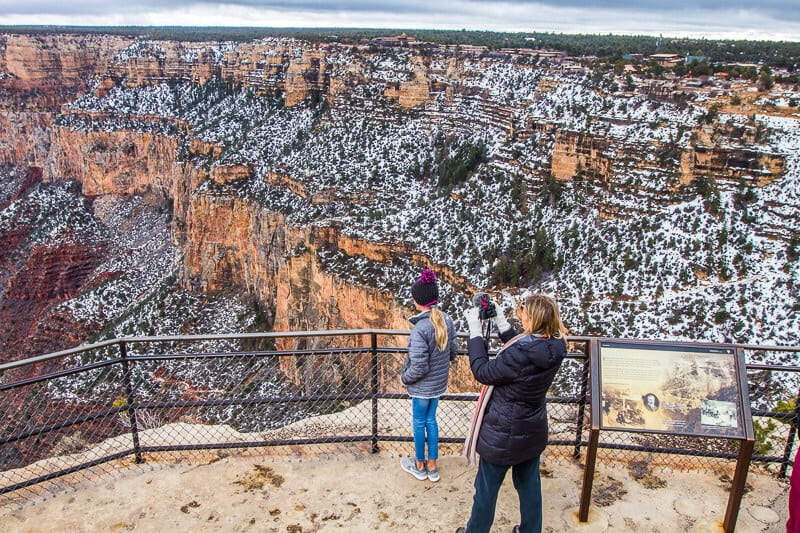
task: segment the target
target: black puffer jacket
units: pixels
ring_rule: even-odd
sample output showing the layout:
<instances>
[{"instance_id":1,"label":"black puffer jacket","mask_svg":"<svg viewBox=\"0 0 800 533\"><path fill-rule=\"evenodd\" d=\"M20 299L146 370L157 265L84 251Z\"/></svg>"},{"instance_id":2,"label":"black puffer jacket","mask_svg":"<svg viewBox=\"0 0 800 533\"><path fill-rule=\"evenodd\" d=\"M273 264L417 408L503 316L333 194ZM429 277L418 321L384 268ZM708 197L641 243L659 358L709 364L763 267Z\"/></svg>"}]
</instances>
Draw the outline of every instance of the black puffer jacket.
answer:
<instances>
[{"instance_id":1,"label":"black puffer jacket","mask_svg":"<svg viewBox=\"0 0 800 533\"><path fill-rule=\"evenodd\" d=\"M534 458L542 453L546 446L548 438L548 424L545 397L566 353L566 345L562 339L539 338L533 336L526 336L507 348L497 358L490 360L482 338L478 337L471 338L468 343L471 368L474 376L481 383L495 386L481 426L477 444L477 451L484 460L497 465L515 465ZM505 343L516 335L512 328L499 334Z\"/></svg>"}]
</instances>

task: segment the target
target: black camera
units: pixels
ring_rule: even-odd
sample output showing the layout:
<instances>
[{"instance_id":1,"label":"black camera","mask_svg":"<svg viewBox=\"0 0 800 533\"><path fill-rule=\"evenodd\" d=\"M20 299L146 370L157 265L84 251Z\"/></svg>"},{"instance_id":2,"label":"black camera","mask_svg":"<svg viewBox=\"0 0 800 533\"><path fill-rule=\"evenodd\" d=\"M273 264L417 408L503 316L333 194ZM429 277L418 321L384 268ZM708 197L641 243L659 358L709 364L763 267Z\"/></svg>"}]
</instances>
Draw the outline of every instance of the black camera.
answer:
<instances>
[{"instance_id":1,"label":"black camera","mask_svg":"<svg viewBox=\"0 0 800 533\"><path fill-rule=\"evenodd\" d=\"M472 301L473 306L479 308L479 318L482 320L486 320L496 317L497 313L495 305L491 300L488 294L484 292L474 294Z\"/></svg>"}]
</instances>

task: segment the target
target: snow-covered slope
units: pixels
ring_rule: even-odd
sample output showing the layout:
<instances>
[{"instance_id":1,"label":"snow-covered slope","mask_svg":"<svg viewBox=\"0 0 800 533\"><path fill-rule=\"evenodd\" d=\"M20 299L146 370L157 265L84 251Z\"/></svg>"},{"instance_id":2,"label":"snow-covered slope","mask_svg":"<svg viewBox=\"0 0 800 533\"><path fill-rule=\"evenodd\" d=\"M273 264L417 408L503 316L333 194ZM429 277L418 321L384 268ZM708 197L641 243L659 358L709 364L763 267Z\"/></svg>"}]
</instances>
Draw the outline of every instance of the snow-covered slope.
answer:
<instances>
[{"instance_id":1,"label":"snow-covered slope","mask_svg":"<svg viewBox=\"0 0 800 533\"><path fill-rule=\"evenodd\" d=\"M194 138L221 146L219 158L187 160L196 165L252 165L254 177L232 184L237 194L258 200L264 208L285 213L292 224L338 224L346 234L376 242L405 242L435 263L449 266L473 285L512 295L528 288L556 294L572 333L627 337L797 344L800 265L796 240L800 234L800 119L722 114L709 126L707 98L701 94L672 103L621 90L610 72L598 81L591 73L565 73L551 65L520 64L501 58L448 57L441 51L426 59L431 93L427 104L409 109L384 96L384 89L415 80L417 67L409 50L354 52L349 48L331 48L324 59L333 78L357 71L358 81L331 98L313 98L286 108L282 95L235 87L215 79L203 85L175 80L132 88L119 84L100 97L90 92L67 105L58 124L79 129L152 129L166 135L179 134L172 124L185 123L189 126L181 157L189 158L186 144ZM785 156L785 170L778 179L762 187L745 170L738 180L703 176L704 182L680 183L681 155L697 146L696 134L711 126L717 144ZM574 179L553 180L551 168L556 131L602 139L611 179L578 173ZM366 258L320 252L325 268L352 282L390 289L401 298L410 278L408 257L389 264L368 265ZM119 315L136 293L134 285L154 283L151 278L133 275L67 303L77 313ZM483 157L452 181L442 180L442 170L465 147L479 147ZM725 136L718 132L738 122L763 132L757 145ZM303 196L264 179L273 172L301 184L310 195ZM131 246L157 250L166 245L160 236ZM177 256L164 253L159 271L170 272ZM457 288L452 288L451 309L465 301ZM103 112L103 119L91 119L82 111ZM231 50L231 44L221 43L218 59ZM144 115L165 117L168 121L137 120ZM100 312L96 298L108 302ZM365 269L380 274L359 277Z\"/></svg>"}]
</instances>

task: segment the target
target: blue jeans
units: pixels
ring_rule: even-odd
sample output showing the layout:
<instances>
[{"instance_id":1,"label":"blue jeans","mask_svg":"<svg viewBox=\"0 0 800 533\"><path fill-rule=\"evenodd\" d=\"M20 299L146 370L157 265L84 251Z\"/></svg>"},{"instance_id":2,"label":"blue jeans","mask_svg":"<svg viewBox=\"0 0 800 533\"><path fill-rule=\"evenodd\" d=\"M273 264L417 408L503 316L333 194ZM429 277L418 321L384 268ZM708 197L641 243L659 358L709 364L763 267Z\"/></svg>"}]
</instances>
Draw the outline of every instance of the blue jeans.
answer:
<instances>
[{"instance_id":1,"label":"blue jeans","mask_svg":"<svg viewBox=\"0 0 800 533\"><path fill-rule=\"evenodd\" d=\"M508 469L512 468L512 480L519 497L520 513L521 517L519 533L540 533L542 529L542 502L541 483L539 469L540 460L538 456L533 459L513 466L505 465L495 465L480 459L478 471L474 482L475 490L472 511L466 529L466 533L489 533L493 522L498 494Z\"/></svg>"},{"instance_id":2,"label":"blue jeans","mask_svg":"<svg viewBox=\"0 0 800 533\"><path fill-rule=\"evenodd\" d=\"M432 460L438 460L438 424L436 419L436 415L439 399L435 398L426 399L422 398L412 397L412 420L415 454L416 461L421 462L425 461L425 445L427 439L428 451L428 458Z\"/></svg>"}]
</instances>

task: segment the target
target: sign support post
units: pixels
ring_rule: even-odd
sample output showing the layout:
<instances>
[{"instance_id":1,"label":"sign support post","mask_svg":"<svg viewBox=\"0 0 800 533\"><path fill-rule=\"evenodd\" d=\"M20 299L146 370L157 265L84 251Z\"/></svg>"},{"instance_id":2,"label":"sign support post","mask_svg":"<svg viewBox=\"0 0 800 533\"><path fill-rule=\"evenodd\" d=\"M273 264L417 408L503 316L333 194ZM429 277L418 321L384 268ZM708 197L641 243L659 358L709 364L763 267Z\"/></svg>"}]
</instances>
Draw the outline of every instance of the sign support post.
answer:
<instances>
[{"instance_id":1,"label":"sign support post","mask_svg":"<svg viewBox=\"0 0 800 533\"><path fill-rule=\"evenodd\" d=\"M598 341L594 339L590 341L589 350L591 389L591 426L586 454L579 510L579 522L588 522L588 515L591 502L591 495L596 464L596 459L600 433L599 424L599 403L596 399L600 388Z\"/></svg>"}]
</instances>

